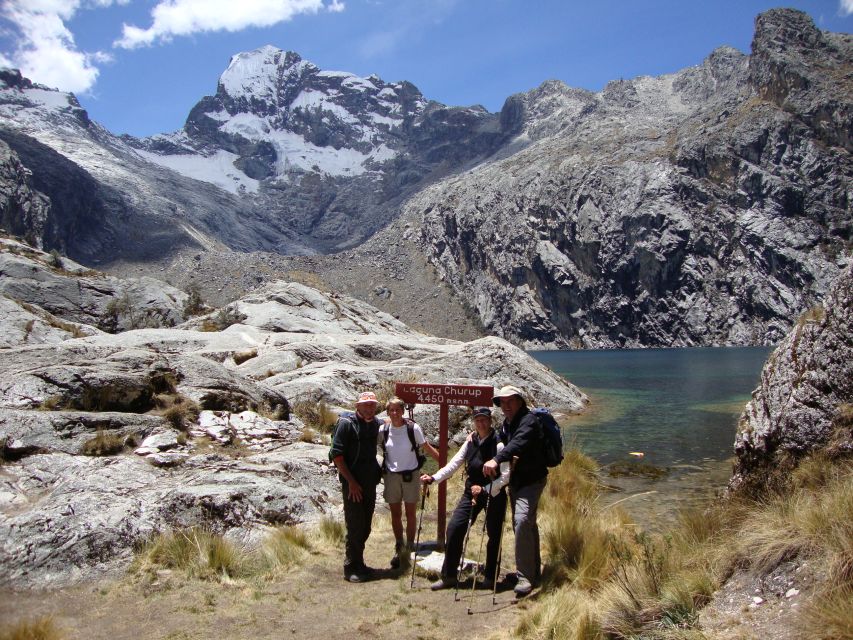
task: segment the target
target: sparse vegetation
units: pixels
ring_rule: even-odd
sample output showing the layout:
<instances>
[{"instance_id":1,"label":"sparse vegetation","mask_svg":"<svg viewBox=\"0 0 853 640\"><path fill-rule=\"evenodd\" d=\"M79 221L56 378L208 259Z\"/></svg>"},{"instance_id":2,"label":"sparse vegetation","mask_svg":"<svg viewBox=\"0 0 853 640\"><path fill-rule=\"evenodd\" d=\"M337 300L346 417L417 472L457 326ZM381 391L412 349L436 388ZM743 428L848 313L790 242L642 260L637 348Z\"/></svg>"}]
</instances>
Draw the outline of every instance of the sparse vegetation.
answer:
<instances>
[{"instance_id":1,"label":"sparse vegetation","mask_svg":"<svg viewBox=\"0 0 853 640\"><path fill-rule=\"evenodd\" d=\"M309 400L301 400L294 403L292 409L292 413L298 417L305 425L306 429L310 429L322 433L330 433L336 424L338 417L337 413L330 409L323 399L317 402Z\"/></svg>"},{"instance_id":2,"label":"sparse vegetation","mask_svg":"<svg viewBox=\"0 0 853 640\"><path fill-rule=\"evenodd\" d=\"M183 311L184 317L196 316L205 313L208 308L203 299L197 284L192 283L185 289L188 296L184 304Z\"/></svg>"},{"instance_id":3,"label":"sparse vegetation","mask_svg":"<svg viewBox=\"0 0 853 640\"><path fill-rule=\"evenodd\" d=\"M22 621L8 627L8 628L0 630L0 640L59 640L63 637L51 617L41 617L33 620Z\"/></svg>"},{"instance_id":4,"label":"sparse vegetation","mask_svg":"<svg viewBox=\"0 0 853 640\"><path fill-rule=\"evenodd\" d=\"M203 321L201 329L203 331L212 332L221 331L235 324L238 324L246 319L247 315L240 313L236 305L224 307Z\"/></svg>"},{"instance_id":5,"label":"sparse vegetation","mask_svg":"<svg viewBox=\"0 0 853 640\"><path fill-rule=\"evenodd\" d=\"M107 432L99 429L95 437L85 442L82 446L80 452L82 455L93 456L103 456L114 455L123 451L125 444L125 438L115 433Z\"/></svg>"},{"instance_id":6,"label":"sparse vegetation","mask_svg":"<svg viewBox=\"0 0 853 640\"><path fill-rule=\"evenodd\" d=\"M180 399L180 402L176 402L171 406L163 411L163 416L170 425L177 430L182 432L186 432L191 424L197 422L199 416L200 410L197 404L193 401L184 399L180 396L175 399Z\"/></svg>"},{"instance_id":7,"label":"sparse vegetation","mask_svg":"<svg viewBox=\"0 0 853 640\"><path fill-rule=\"evenodd\" d=\"M50 251L50 256L48 259L48 264L52 267L56 269L60 270L64 269L64 263L62 257L56 248Z\"/></svg>"},{"instance_id":8,"label":"sparse vegetation","mask_svg":"<svg viewBox=\"0 0 853 640\"><path fill-rule=\"evenodd\" d=\"M298 528L290 526L276 528L263 542L258 552L261 563L257 570L267 573L277 572L295 566L301 562L310 546L306 534Z\"/></svg>"},{"instance_id":9,"label":"sparse vegetation","mask_svg":"<svg viewBox=\"0 0 853 640\"><path fill-rule=\"evenodd\" d=\"M619 638L667 639L703 637L695 627L699 610L708 603L714 591L735 571L750 570L760 575L793 558L804 557L820 564L829 577L823 594L802 611L801 622L816 638L852 638L853 614L848 606L853 583L853 524L848 516L853 510L853 464L848 460L831 460L823 454L802 461L784 491L731 497L704 510L682 511L677 528L663 536L638 533L616 509L601 509L597 502L598 486L594 464L572 451L562 465L551 473L542 505L543 538L547 555L544 595L521 619L515 633L526 638L582 638L592 640Z\"/></svg>"},{"instance_id":10,"label":"sparse vegetation","mask_svg":"<svg viewBox=\"0 0 853 640\"><path fill-rule=\"evenodd\" d=\"M266 577L299 564L310 547L306 534L298 528L286 526L276 528L254 549L248 549L231 542L219 534L197 527L163 533L155 536L141 547L131 568L131 573L152 573L161 568L182 571L187 577L209 580L243 579L254 577Z\"/></svg>"},{"instance_id":11,"label":"sparse vegetation","mask_svg":"<svg viewBox=\"0 0 853 640\"><path fill-rule=\"evenodd\" d=\"M826 316L826 312L823 306L817 305L804 312L798 319L797 324L801 327L807 323L818 323L823 322Z\"/></svg>"},{"instance_id":12,"label":"sparse vegetation","mask_svg":"<svg viewBox=\"0 0 853 640\"><path fill-rule=\"evenodd\" d=\"M234 361L236 365L240 365L249 360L257 357L258 353L257 349L251 349L245 351L239 352L235 352L233 356Z\"/></svg>"},{"instance_id":13,"label":"sparse vegetation","mask_svg":"<svg viewBox=\"0 0 853 640\"><path fill-rule=\"evenodd\" d=\"M330 517L323 517L319 524L319 531L323 539L332 545L337 547L343 544L345 536L345 528L343 523Z\"/></svg>"},{"instance_id":14,"label":"sparse vegetation","mask_svg":"<svg viewBox=\"0 0 853 640\"><path fill-rule=\"evenodd\" d=\"M305 427L300 435L299 440L303 442L313 443L317 437L317 433L313 429L309 427Z\"/></svg>"}]
</instances>

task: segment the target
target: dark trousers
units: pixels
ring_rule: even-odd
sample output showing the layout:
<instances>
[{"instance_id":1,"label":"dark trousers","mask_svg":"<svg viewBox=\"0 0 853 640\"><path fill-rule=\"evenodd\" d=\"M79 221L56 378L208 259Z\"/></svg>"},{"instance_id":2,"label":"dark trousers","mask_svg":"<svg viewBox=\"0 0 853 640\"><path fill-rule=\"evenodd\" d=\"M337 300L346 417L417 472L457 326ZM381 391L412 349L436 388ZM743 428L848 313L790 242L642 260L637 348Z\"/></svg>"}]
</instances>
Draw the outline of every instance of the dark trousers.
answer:
<instances>
[{"instance_id":1,"label":"dark trousers","mask_svg":"<svg viewBox=\"0 0 853 640\"><path fill-rule=\"evenodd\" d=\"M344 570L345 576L361 572L365 567L363 556L365 544L370 534L376 499L376 485L371 483L367 485L362 484L362 502L354 502L348 498L348 483L343 479L341 484L343 494L344 514L346 529Z\"/></svg>"},{"instance_id":2,"label":"dark trousers","mask_svg":"<svg viewBox=\"0 0 853 640\"><path fill-rule=\"evenodd\" d=\"M476 502L473 502L470 490L466 488L451 517L447 528L446 539L445 559L442 569L442 578L456 578L462 554L464 541L470 517L473 527L478 515L486 506L486 494L481 494ZM488 535L485 570L483 574L490 579L494 577L497 567L501 533L507 500L505 491L501 491L497 496L492 496L488 501L488 508L485 515L486 530Z\"/></svg>"}]
</instances>

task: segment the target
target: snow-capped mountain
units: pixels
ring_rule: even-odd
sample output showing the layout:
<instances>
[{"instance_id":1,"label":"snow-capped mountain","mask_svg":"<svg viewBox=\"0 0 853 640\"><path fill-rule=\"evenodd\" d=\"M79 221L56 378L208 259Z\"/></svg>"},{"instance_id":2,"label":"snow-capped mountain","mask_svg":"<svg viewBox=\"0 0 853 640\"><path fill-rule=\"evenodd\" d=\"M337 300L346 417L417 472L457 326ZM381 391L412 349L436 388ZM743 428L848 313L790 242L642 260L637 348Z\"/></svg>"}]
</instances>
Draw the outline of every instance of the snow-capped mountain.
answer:
<instances>
[{"instance_id":1,"label":"snow-capped mountain","mask_svg":"<svg viewBox=\"0 0 853 640\"><path fill-rule=\"evenodd\" d=\"M183 130L172 134L160 135L141 141L147 159L194 178L207 180L231 191L257 192L260 180L289 178L294 172L316 172L332 176L350 177L377 170L401 151L401 129L424 111L427 103L414 86L406 82L387 84L376 76L363 78L347 72L323 71L297 54L266 46L256 50L235 55L219 80L216 95L203 98L192 110Z\"/></svg>"}]
</instances>

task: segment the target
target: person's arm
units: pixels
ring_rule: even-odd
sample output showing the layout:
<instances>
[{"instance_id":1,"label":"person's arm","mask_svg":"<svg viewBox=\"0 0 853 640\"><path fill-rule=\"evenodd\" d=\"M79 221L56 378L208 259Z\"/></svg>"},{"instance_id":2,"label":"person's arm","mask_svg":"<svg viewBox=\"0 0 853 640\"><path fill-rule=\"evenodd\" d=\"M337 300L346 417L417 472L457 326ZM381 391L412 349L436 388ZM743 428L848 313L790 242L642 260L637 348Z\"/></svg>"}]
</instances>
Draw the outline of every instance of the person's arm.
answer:
<instances>
[{"instance_id":1,"label":"person's arm","mask_svg":"<svg viewBox=\"0 0 853 640\"><path fill-rule=\"evenodd\" d=\"M332 460L341 476L347 481L348 487L348 497L355 502L360 502L362 498L362 489L360 484L353 476L345 459L345 451L351 444L352 426L350 421L340 418L334 432L335 434L331 447Z\"/></svg>"},{"instance_id":2,"label":"person's arm","mask_svg":"<svg viewBox=\"0 0 853 640\"><path fill-rule=\"evenodd\" d=\"M362 490L361 486L354 477L344 459L344 455L339 455L332 459L339 473L344 477L348 484L348 497L355 502L360 502L362 499Z\"/></svg>"},{"instance_id":3,"label":"person's arm","mask_svg":"<svg viewBox=\"0 0 853 640\"><path fill-rule=\"evenodd\" d=\"M494 458L497 463L509 462L514 457L521 457L530 442L535 441L537 435L538 422L533 414L529 413L521 419L518 427L510 440Z\"/></svg>"},{"instance_id":4,"label":"person's arm","mask_svg":"<svg viewBox=\"0 0 853 640\"><path fill-rule=\"evenodd\" d=\"M464 462L466 453L470 440L470 436L450 461L433 475L423 474L420 481L428 485L434 482L442 482L450 477L461 467Z\"/></svg>"},{"instance_id":5,"label":"person's arm","mask_svg":"<svg viewBox=\"0 0 853 640\"><path fill-rule=\"evenodd\" d=\"M426 439L422 429L417 423L414 423L415 442L424 449L428 455L438 462L439 458L439 451L429 443Z\"/></svg>"},{"instance_id":6,"label":"person's arm","mask_svg":"<svg viewBox=\"0 0 853 640\"><path fill-rule=\"evenodd\" d=\"M511 466L508 461L500 462L500 473L499 477L483 487L484 491L488 492L493 496L497 496L501 489L509 483ZM497 446L497 452L500 453L504 446L500 441Z\"/></svg>"}]
</instances>

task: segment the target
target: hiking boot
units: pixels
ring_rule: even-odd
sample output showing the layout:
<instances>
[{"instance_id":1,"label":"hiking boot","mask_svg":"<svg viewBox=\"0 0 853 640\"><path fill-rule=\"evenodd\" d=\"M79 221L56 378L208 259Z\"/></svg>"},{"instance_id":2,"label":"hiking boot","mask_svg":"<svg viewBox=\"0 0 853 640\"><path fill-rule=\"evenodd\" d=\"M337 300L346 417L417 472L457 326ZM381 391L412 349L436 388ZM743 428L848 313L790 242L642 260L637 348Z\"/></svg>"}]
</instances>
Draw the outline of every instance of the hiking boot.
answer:
<instances>
[{"instance_id":1,"label":"hiking boot","mask_svg":"<svg viewBox=\"0 0 853 640\"><path fill-rule=\"evenodd\" d=\"M521 575L518 575L518 579L514 589L515 594L519 597L527 596L533 589L533 585L528 579Z\"/></svg>"},{"instance_id":2,"label":"hiking boot","mask_svg":"<svg viewBox=\"0 0 853 640\"><path fill-rule=\"evenodd\" d=\"M430 585L430 589L434 591L455 587L457 583L457 579L455 578L443 577L438 580L434 582Z\"/></svg>"},{"instance_id":3,"label":"hiking boot","mask_svg":"<svg viewBox=\"0 0 853 640\"><path fill-rule=\"evenodd\" d=\"M392 569L400 568L401 564L401 560L403 556L407 554L407 548L405 544L401 542L398 542L395 547L395 553L390 562L390 565Z\"/></svg>"}]
</instances>

